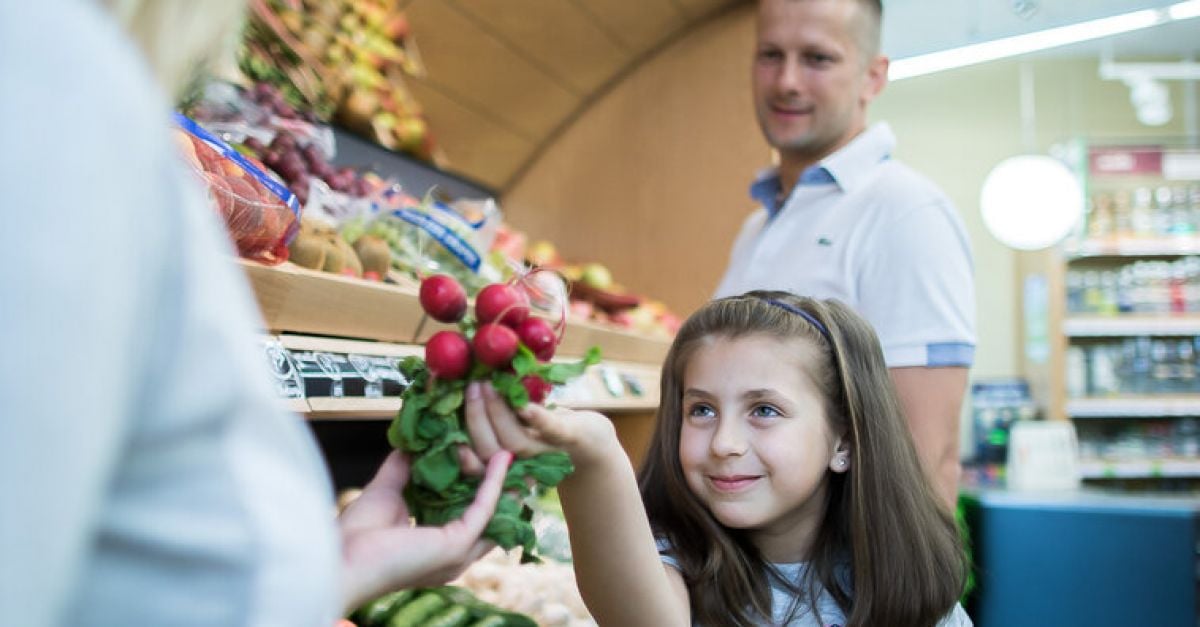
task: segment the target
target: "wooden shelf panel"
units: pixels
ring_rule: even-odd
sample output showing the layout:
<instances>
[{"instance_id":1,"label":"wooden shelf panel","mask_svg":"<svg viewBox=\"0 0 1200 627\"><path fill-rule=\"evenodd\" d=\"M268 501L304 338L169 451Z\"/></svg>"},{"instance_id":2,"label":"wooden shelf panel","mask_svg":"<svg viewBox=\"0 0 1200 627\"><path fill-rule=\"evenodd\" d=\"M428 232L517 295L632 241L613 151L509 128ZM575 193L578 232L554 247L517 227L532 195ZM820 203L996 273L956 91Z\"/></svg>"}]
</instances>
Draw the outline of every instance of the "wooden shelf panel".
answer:
<instances>
[{"instance_id":1,"label":"wooden shelf panel","mask_svg":"<svg viewBox=\"0 0 1200 627\"><path fill-rule=\"evenodd\" d=\"M1200 335L1200 314L1157 315L1149 314L1124 314L1115 316L1095 316L1077 315L1066 318L1063 322L1063 333L1069 337L1118 337L1143 335L1152 336L1177 336Z\"/></svg>"},{"instance_id":2,"label":"wooden shelf panel","mask_svg":"<svg viewBox=\"0 0 1200 627\"><path fill-rule=\"evenodd\" d=\"M288 263L278 266L265 266L254 262L238 260L250 279L267 328L271 332L292 332L367 339L403 343L410 342L422 317L416 291L388 284L310 270Z\"/></svg>"},{"instance_id":3,"label":"wooden shelf panel","mask_svg":"<svg viewBox=\"0 0 1200 627\"><path fill-rule=\"evenodd\" d=\"M1200 394L1189 395L1137 396L1069 399L1066 404L1067 415L1072 418L1144 417L1161 417L1200 416Z\"/></svg>"},{"instance_id":4,"label":"wooden shelf panel","mask_svg":"<svg viewBox=\"0 0 1200 627\"><path fill-rule=\"evenodd\" d=\"M406 344L399 344L362 340L351 340L336 338L287 334L277 336L281 346L290 350L307 351L315 351L346 354L357 354L401 358L409 356L423 356L423 349L420 345Z\"/></svg>"},{"instance_id":5,"label":"wooden shelf panel","mask_svg":"<svg viewBox=\"0 0 1200 627\"><path fill-rule=\"evenodd\" d=\"M246 260L237 260L251 281L268 332L279 333L310 334L405 344L419 344L439 329L450 327L429 320L417 335L422 316L416 288L369 281L310 270L288 263L277 266L266 266ZM585 322L569 320L558 353L564 357L581 356L592 346L599 346L604 359L660 365L670 347L670 339L633 333L621 329Z\"/></svg>"},{"instance_id":6,"label":"wooden shelf panel","mask_svg":"<svg viewBox=\"0 0 1200 627\"><path fill-rule=\"evenodd\" d=\"M1186 459L1124 460L1080 460L1080 473L1083 478L1090 479L1117 478L1177 478L1200 477L1200 459Z\"/></svg>"}]
</instances>

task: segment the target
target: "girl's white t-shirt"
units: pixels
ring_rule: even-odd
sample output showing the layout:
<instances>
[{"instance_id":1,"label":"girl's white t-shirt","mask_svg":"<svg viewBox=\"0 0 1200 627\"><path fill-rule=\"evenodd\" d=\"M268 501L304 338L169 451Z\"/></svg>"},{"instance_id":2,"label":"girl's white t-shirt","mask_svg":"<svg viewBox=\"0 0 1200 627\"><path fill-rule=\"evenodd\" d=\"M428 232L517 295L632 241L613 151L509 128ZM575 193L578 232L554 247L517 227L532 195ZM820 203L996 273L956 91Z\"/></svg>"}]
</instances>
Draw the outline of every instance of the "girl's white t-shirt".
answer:
<instances>
[{"instance_id":1,"label":"girl's white t-shirt","mask_svg":"<svg viewBox=\"0 0 1200 627\"><path fill-rule=\"evenodd\" d=\"M801 604L789 621L788 615L792 610L794 598L792 593L781 585L772 583L772 619L770 625L777 627L844 627L846 618L842 610L828 592L822 589L815 604ZM952 610L938 623L938 627L972 627L973 623L960 604L956 604ZM780 575L789 581L800 581L807 566L806 562L774 564ZM678 561L669 552L669 546L661 538L658 543L662 562L673 568L679 569ZM698 627L700 623L692 623Z\"/></svg>"}]
</instances>

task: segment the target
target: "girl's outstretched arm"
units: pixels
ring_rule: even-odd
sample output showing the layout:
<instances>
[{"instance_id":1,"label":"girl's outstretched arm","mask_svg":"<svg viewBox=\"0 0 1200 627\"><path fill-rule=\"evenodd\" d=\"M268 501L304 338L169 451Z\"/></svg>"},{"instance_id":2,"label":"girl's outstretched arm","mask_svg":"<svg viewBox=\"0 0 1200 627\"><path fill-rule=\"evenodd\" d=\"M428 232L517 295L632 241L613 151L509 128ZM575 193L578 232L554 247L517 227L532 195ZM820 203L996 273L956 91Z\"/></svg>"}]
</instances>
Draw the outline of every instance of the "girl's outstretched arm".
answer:
<instances>
[{"instance_id":1,"label":"girl's outstretched arm","mask_svg":"<svg viewBox=\"0 0 1200 627\"><path fill-rule=\"evenodd\" d=\"M483 462L501 450L509 450L521 458L556 449L568 452L577 469L558 486L568 526L577 581L585 604L600 625L666 627L691 625L686 587L679 573L661 562L641 499L632 465L618 442L612 422L599 413L549 409L531 404L516 414L489 385L476 383L467 388L466 421L476 454Z\"/></svg>"}]
</instances>

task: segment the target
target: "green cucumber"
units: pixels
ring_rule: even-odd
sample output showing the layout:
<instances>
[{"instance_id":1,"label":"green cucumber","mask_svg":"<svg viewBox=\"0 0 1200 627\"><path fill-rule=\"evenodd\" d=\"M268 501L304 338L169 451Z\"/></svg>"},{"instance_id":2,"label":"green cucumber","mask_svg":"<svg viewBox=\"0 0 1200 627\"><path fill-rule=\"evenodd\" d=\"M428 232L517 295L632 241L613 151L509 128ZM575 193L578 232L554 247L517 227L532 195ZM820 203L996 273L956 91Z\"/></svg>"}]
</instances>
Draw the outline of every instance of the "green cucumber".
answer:
<instances>
[{"instance_id":1,"label":"green cucumber","mask_svg":"<svg viewBox=\"0 0 1200 627\"><path fill-rule=\"evenodd\" d=\"M469 625L469 627L505 627L506 622L504 617L494 614L484 617Z\"/></svg>"},{"instance_id":2,"label":"green cucumber","mask_svg":"<svg viewBox=\"0 0 1200 627\"><path fill-rule=\"evenodd\" d=\"M402 607L390 617L387 623L387 627L420 627L424 625L424 621L449 604L442 596L434 592L424 592Z\"/></svg>"},{"instance_id":3,"label":"green cucumber","mask_svg":"<svg viewBox=\"0 0 1200 627\"><path fill-rule=\"evenodd\" d=\"M431 617L429 620L424 623L424 627L464 627L471 619L470 609L462 605L452 605Z\"/></svg>"},{"instance_id":4,"label":"green cucumber","mask_svg":"<svg viewBox=\"0 0 1200 627\"><path fill-rule=\"evenodd\" d=\"M395 610L415 596L415 590L402 590L382 596L367 603L353 613L349 619L359 627L385 627L387 620Z\"/></svg>"}]
</instances>

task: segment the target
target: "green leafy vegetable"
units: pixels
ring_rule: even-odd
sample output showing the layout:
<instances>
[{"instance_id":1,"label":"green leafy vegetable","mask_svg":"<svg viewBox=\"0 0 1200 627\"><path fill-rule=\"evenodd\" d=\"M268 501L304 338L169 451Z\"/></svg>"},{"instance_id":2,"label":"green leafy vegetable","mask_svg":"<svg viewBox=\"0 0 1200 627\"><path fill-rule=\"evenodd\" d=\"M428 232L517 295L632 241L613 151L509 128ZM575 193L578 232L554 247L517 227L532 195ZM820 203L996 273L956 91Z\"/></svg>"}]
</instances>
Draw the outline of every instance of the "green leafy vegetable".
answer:
<instances>
[{"instance_id":1,"label":"green leafy vegetable","mask_svg":"<svg viewBox=\"0 0 1200 627\"><path fill-rule=\"evenodd\" d=\"M457 455L457 446L470 443L463 425L465 387L470 380L489 380L498 393L514 408L522 408L531 401L521 378L534 374L554 384L562 384L580 375L590 366L599 362L600 352L593 347L578 363L540 363L530 350L522 345L512 363L512 372L499 371L475 363L467 380L443 380L430 376L422 359L410 356L400 362L399 368L410 383L402 395L403 405L387 432L392 446L408 454L411 460L411 479L403 494L411 512L419 525L441 525L459 518L474 498L481 479L462 474ZM569 458L565 453L553 452L515 461L507 472L504 483L505 491L483 535L506 549L522 547L522 562L537 562L535 533L530 522L532 511L525 503L543 489L555 486L574 470Z\"/></svg>"}]
</instances>

